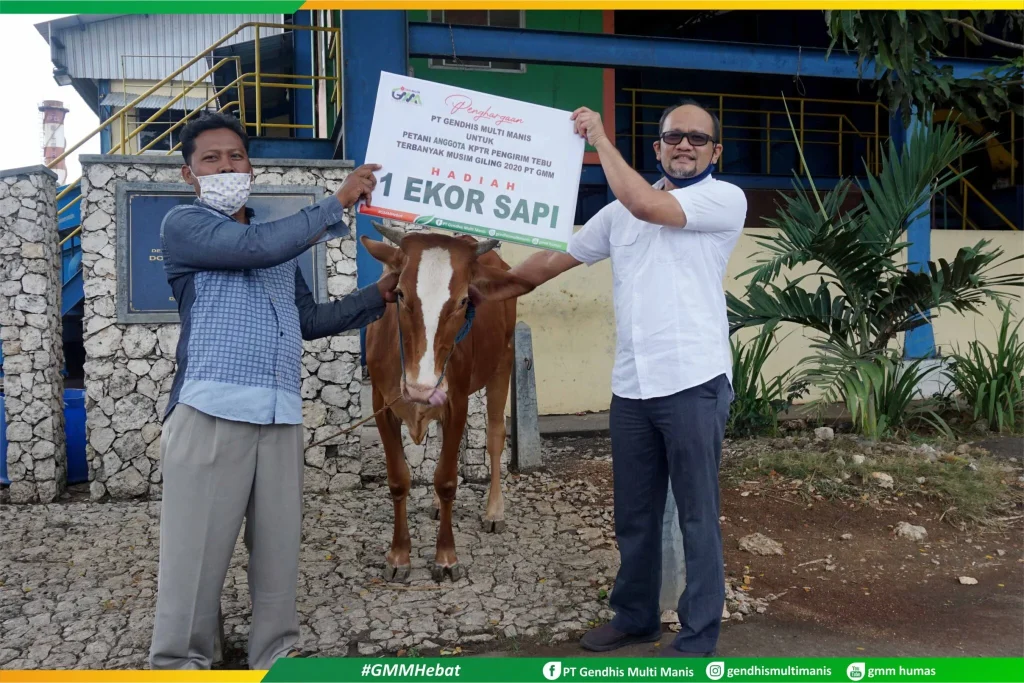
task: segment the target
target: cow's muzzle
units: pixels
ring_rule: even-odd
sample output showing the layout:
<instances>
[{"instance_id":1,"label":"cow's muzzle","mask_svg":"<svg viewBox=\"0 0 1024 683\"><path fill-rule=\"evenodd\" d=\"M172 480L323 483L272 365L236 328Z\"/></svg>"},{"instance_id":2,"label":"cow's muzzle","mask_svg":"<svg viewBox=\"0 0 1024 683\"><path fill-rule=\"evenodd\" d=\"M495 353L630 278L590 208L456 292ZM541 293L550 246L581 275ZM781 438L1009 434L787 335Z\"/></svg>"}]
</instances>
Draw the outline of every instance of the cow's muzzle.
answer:
<instances>
[{"instance_id":1,"label":"cow's muzzle","mask_svg":"<svg viewBox=\"0 0 1024 683\"><path fill-rule=\"evenodd\" d=\"M443 381L440 385L436 387L412 383L404 383L402 393L405 400L411 402L426 405L436 406L435 407L444 405L447 401L447 382Z\"/></svg>"}]
</instances>

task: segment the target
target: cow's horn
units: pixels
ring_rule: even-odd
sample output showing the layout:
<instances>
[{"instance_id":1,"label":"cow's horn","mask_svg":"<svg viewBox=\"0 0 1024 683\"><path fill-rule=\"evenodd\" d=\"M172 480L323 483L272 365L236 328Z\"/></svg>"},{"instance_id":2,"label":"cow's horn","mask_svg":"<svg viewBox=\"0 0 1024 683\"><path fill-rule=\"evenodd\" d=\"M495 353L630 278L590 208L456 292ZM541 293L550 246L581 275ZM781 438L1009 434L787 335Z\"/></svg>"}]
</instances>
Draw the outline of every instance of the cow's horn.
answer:
<instances>
[{"instance_id":1,"label":"cow's horn","mask_svg":"<svg viewBox=\"0 0 1024 683\"><path fill-rule=\"evenodd\" d=\"M500 243L500 241L496 239L488 239L478 243L476 247L476 255L480 256L496 248Z\"/></svg>"},{"instance_id":2,"label":"cow's horn","mask_svg":"<svg viewBox=\"0 0 1024 683\"><path fill-rule=\"evenodd\" d=\"M403 239L406 235L404 231L398 228L388 227L376 221L372 221L372 225L379 233L392 242L397 245L400 246Z\"/></svg>"}]
</instances>

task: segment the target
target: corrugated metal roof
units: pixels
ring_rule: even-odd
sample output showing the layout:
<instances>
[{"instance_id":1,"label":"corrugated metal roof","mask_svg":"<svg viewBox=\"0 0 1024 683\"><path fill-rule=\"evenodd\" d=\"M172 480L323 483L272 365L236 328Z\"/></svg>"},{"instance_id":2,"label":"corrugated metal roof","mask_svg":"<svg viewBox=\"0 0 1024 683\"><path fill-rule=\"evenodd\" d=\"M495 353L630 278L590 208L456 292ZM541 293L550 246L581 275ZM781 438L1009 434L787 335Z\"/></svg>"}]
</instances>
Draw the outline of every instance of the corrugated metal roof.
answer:
<instances>
[{"instance_id":1,"label":"corrugated metal roof","mask_svg":"<svg viewBox=\"0 0 1024 683\"><path fill-rule=\"evenodd\" d=\"M50 33L52 57L55 63L62 64L73 78L158 81L162 79L241 24L250 22L283 23L283 14L202 15L173 14L169 15L122 15L100 20L89 20L61 27L54 23L48 28L44 25L36 26L42 35ZM202 75L210 66L203 59L175 79L191 82ZM255 39L255 28L249 27L225 41L225 46ZM260 37L283 33L281 29L260 28Z\"/></svg>"},{"instance_id":2,"label":"corrugated metal roof","mask_svg":"<svg viewBox=\"0 0 1024 683\"><path fill-rule=\"evenodd\" d=\"M115 91L104 96L99 104L103 106L110 106L115 108L120 108L133 101L137 95L130 93L126 94ZM134 106L138 108L149 109L159 109L163 107L173 98L172 96L150 95ZM203 105L206 99L187 96L172 104L170 108L177 110L193 110Z\"/></svg>"}]
</instances>

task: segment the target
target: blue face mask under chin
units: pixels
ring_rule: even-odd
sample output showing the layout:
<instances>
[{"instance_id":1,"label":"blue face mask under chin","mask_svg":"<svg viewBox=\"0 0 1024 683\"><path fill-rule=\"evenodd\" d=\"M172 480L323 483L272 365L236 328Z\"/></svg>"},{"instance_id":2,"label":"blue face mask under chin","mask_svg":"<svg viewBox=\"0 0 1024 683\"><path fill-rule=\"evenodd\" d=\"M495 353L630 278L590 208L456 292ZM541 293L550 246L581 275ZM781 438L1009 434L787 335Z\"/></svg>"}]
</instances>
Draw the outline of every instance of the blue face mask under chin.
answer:
<instances>
[{"instance_id":1,"label":"blue face mask under chin","mask_svg":"<svg viewBox=\"0 0 1024 683\"><path fill-rule=\"evenodd\" d=\"M684 188L695 184L710 176L714 167L714 163L709 163L706 169L695 176L688 178L679 178L669 174L659 161L657 165L657 170L677 188Z\"/></svg>"}]
</instances>

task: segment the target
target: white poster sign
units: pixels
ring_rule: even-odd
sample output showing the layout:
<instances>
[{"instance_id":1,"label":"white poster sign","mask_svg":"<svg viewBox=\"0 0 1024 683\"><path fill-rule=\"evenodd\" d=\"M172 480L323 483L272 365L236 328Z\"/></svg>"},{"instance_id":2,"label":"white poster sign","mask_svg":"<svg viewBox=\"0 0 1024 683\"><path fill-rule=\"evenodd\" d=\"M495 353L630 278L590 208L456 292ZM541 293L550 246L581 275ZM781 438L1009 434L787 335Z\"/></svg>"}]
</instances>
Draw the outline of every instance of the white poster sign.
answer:
<instances>
[{"instance_id":1,"label":"white poster sign","mask_svg":"<svg viewBox=\"0 0 1024 683\"><path fill-rule=\"evenodd\" d=\"M569 112L382 71L365 161L380 164L371 206L360 205L360 213L564 252L573 230L585 141L575 133Z\"/></svg>"}]
</instances>

